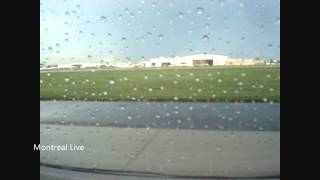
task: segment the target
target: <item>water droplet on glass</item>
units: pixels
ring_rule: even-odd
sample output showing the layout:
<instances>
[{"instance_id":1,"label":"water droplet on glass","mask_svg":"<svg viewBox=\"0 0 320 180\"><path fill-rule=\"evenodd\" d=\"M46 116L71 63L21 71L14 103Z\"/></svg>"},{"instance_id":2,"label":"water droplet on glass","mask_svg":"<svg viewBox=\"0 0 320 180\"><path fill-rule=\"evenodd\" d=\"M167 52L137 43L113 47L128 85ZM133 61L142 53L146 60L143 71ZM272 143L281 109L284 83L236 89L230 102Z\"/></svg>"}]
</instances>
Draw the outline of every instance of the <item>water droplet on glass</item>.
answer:
<instances>
[{"instance_id":1,"label":"water droplet on glass","mask_svg":"<svg viewBox=\"0 0 320 180\"><path fill-rule=\"evenodd\" d=\"M262 25L260 25L259 28L261 32L264 31L264 26Z\"/></svg>"},{"instance_id":2,"label":"water droplet on glass","mask_svg":"<svg viewBox=\"0 0 320 180\"><path fill-rule=\"evenodd\" d=\"M179 18L183 18L184 17L184 13L183 12L179 12L178 15Z\"/></svg>"},{"instance_id":3,"label":"water droplet on glass","mask_svg":"<svg viewBox=\"0 0 320 180\"><path fill-rule=\"evenodd\" d=\"M107 18L105 16L101 16L100 18L102 22L107 22Z\"/></svg>"},{"instance_id":4,"label":"water droplet on glass","mask_svg":"<svg viewBox=\"0 0 320 180\"><path fill-rule=\"evenodd\" d=\"M197 7L196 11L198 15L202 15L204 13L204 9L201 7Z\"/></svg>"},{"instance_id":5,"label":"water droplet on glass","mask_svg":"<svg viewBox=\"0 0 320 180\"><path fill-rule=\"evenodd\" d=\"M276 23L279 24L280 24L280 17L277 17L276 19Z\"/></svg>"},{"instance_id":6,"label":"water droplet on glass","mask_svg":"<svg viewBox=\"0 0 320 180\"><path fill-rule=\"evenodd\" d=\"M220 152L221 151L221 147L219 146L217 146L216 149L217 152Z\"/></svg>"},{"instance_id":7,"label":"water droplet on glass","mask_svg":"<svg viewBox=\"0 0 320 180\"><path fill-rule=\"evenodd\" d=\"M208 35L203 35L202 38L203 41L208 41L210 39Z\"/></svg>"},{"instance_id":8,"label":"water droplet on glass","mask_svg":"<svg viewBox=\"0 0 320 180\"><path fill-rule=\"evenodd\" d=\"M224 4L224 0L219 0L220 7L221 5L223 8Z\"/></svg>"},{"instance_id":9,"label":"water droplet on glass","mask_svg":"<svg viewBox=\"0 0 320 180\"><path fill-rule=\"evenodd\" d=\"M152 7L156 7L157 5L157 3L156 2L152 2Z\"/></svg>"},{"instance_id":10,"label":"water droplet on glass","mask_svg":"<svg viewBox=\"0 0 320 180\"><path fill-rule=\"evenodd\" d=\"M158 40L162 40L164 37L164 35L163 34L159 34L158 38L160 39Z\"/></svg>"}]
</instances>

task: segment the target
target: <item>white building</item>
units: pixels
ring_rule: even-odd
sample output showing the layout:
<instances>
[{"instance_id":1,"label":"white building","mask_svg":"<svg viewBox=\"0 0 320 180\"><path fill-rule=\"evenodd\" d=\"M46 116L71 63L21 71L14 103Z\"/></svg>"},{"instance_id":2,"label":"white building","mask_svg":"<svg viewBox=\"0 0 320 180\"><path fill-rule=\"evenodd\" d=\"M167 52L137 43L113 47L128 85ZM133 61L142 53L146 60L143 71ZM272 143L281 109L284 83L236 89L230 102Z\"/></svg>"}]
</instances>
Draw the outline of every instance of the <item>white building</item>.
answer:
<instances>
[{"instance_id":1,"label":"white building","mask_svg":"<svg viewBox=\"0 0 320 180\"><path fill-rule=\"evenodd\" d=\"M112 63L113 68L114 67L121 68L129 68L134 66L130 63L124 62L118 62L116 63Z\"/></svg>"},{"instance_id":2,"label":"white building","mask_svg":"<svg viewBox=\"0 0 320 180\"><path fill-rule=\"evenodd\" d=\"M140 63L142 66L143 67L164 67L171 66L173 63L172 57L171 59L169 58L165 58L161 57L159 58L155 58L151 59L148 61L143 61Z\"/></svg>"},{"instance_id":3,"label":"white building","mask_svg":"<svg viewBox=\"0 0 320 180\"><path fill-rule=\"evenodd\" d=\"M182 57L182 62L181 60L180 65L195 66L213 66L222 65L226 65L228 60L228 56L219 55L207 54L196 54L198 55L193 55Z\"/></svg>"},{"instance_id":4,"label":"white building","mask_svg":"<svg viewBox=\"0 0 320 180\"><path fill-rule=\"evenodd\" d=\"M57 69L71 69L84 68L82 69L89 68L99 68L103 66L109 66L105 63L93 63L89 62L91 63L75 63L63 64L59 64L57 65Z\"/></svg>"},{"instance_id":5,"label":"white building","mask_svg":"<svg viewBox=\"0 0 320 180\"><path fill-rule=\"evenodd\" d=\"M149 61L144 61L140 63L141 66L146 67L174 67L182 67L203 66L212 66L223 65L227 65L228 57L228 56L219 55L205 54L196 54L198 55L182 56L184 57L165 58L163 57L150 59Z\"/></svg>"}]
</instances>

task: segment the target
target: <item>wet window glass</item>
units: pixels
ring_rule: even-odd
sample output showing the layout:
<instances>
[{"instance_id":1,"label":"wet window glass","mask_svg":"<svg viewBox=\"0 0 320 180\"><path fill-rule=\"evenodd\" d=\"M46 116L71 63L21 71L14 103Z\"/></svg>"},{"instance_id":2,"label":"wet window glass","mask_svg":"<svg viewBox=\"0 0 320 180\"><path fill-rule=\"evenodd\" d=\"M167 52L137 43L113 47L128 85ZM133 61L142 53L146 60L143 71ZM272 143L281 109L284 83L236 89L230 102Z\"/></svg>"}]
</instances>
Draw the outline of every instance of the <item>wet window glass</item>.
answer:
<instances>
[{"instance_id":1,"label":"wet window glass","mask_svg":"<svg viewBox=\"0 0 320 180\"><path fill-rule=\"evenodd\" d=\"M280 177L280 0L178 0L53 0L40 0L40 144L34 145L34 149L40 151L40 167L55 168L81 172L133 176L164 177L168 178L183 177L195 178L212 177Z\"/></svg>"}]
</instances>

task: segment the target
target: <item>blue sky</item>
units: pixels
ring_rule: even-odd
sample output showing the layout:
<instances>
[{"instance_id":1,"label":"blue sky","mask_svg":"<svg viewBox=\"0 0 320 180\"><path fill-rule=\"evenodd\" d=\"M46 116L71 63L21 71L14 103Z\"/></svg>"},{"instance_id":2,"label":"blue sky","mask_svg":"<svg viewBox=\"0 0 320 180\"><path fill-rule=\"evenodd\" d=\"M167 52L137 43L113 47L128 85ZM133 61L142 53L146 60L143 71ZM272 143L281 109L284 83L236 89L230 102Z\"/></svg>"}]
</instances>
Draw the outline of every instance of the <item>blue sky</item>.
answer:
<instances>
[{"instance_id":1,"label":"blue sky","mask_svg":"<svg viewBox=\"0 0 320 180\"><path fill-rule=\"evenodd\" d=\"M201 53L211 53L227 55L231 57L241 57L280 58L280 0L274 0L41 0L40 11L40 62L45 61L49 63L96 62L101 60L126 61L135 62L150 58L161 56L165 57L174 56L180 56Z\"/></svg>"}]
</instances>

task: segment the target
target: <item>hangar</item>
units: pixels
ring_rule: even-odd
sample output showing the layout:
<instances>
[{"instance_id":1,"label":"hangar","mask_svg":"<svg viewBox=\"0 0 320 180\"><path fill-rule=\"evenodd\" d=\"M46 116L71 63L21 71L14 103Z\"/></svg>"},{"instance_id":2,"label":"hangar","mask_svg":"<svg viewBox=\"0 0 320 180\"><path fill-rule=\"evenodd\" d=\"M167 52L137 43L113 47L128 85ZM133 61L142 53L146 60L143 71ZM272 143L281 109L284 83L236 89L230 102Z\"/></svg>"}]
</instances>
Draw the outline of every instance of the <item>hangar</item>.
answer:
<instances>
[{"instance_id":1,"label":"hangar","mask_svg":"<svg viewBox=\"0 0 320 180\"><path fill-rule=\"evenodd\" d=\"M219 55L205 54L196 54L198 55L194 55L179 57L179 56L171 58L166 58L162 57L150 59L149 61L144 61L139 64L143 67L183 67L204 66L212 66L223 65L227 65L228 61L228 56Z\"/></svg>"}]
</instances>

